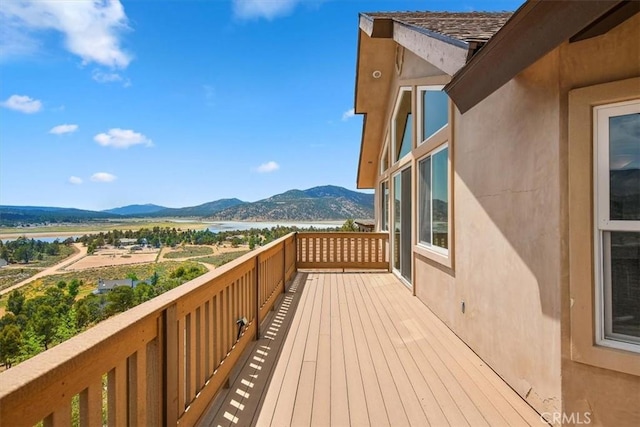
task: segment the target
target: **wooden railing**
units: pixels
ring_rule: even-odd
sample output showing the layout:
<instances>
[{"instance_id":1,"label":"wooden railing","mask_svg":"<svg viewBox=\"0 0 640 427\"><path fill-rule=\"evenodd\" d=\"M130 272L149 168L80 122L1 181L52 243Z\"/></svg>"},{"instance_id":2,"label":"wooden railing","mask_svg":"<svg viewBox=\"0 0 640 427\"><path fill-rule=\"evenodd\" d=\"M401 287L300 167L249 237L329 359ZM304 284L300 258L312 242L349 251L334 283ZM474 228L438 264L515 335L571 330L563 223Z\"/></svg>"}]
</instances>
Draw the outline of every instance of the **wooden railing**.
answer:
<instances>
[{"instance_id":1,"label":"wooden railing","mask_svg":"<svg viewBox=\"0 0 640 427\"><path fill-rule=\"evenodd\" d=\"M373 269L389 269L388 246L388 233L334 232L298 232L297 237L297 268L350 268Z\"/></svg>"},{"instance_id":2,"label":"wooden railing","mask_svg":"<svg viewBox=\"0 0 640 427\"><path fill-rule=\"evenodd\" d=\"M85 332L0 374L0 426L32 426L42 420L45 426L69 426L76 417L80 424L90 426L107 424L111 426L132 425L193 425L225 382L244 349L258 334L258 325L284 289L285 284L295 273L295 234L291 234L130 310L105 321ZM238 325L237 320L246 319L246 325Z\"/></svg>"},{"instance_id":3,"label":"wooden railing","mask_svg":"<svg viewBox=\"0 0 640 427\"><path fill-rule=\"evenodd\" d=\"M259 325L299 268L388 268L388 235L380 233L292 233L198 278L101 323L87 331L0 374L0 426L32 426L42 421L44 426L67 426L78 421L82 426L106 425L194 425L216 394L225 383L243 351L259 334Z\"/></svg>"}]
</instances>

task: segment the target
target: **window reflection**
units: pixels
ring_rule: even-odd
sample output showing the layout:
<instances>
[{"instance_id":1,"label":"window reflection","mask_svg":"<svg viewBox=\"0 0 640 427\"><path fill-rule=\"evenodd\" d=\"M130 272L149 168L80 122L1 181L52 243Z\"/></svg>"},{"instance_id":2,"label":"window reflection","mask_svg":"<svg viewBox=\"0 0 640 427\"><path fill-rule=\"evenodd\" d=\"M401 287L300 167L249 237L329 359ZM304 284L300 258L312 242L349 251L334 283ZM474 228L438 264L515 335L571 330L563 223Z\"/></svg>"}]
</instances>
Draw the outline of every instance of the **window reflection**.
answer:
<instances>
[{"instance_id":1,"label":"window reflection","mask_svg":"<svg viewBox=\"0 0 640 427\"><path fill-rule=\"evenodd\" d=\"M610 180L610 220L640 220L640 113L609 117L609 158Z\"/></svg>"}]
</instances>

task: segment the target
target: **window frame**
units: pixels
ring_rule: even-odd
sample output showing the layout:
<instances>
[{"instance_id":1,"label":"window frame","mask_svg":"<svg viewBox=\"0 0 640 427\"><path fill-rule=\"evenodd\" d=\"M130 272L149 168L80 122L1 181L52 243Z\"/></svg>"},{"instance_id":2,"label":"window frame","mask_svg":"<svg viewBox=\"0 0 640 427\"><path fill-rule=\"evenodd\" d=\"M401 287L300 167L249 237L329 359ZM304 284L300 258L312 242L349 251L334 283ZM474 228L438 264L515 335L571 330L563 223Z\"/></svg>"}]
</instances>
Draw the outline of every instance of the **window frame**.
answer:
<instances>
[{"instance_id":1,"label":"window frame","mask_svg":"<svg viewBox=\"0 0 640 427\"><path fill-rule=\"evenodd\" d=\"M570 356L572 361L636 376L640 376L640 354L630 351L601 345L596 342L595 319L596 312L595 297L594 233L595 229L594 196L593 107L636 99L640 99L640 76L627 79L614 81L569 90L567 115L568 131L567 137L568 145L566 157L568 165L568 174L566 194L568 211L568 275L570 310Z\"/></svg>"},{"instance_id":2,"label":"window frame","mask_svg":"<svg viewBox=\"0 0 640 427\"><path fill-rule=\"evenodd\" d=\"M390 165L395 165L402 162L411 155L411 153L415 147L415 140L414 136L415 132L415 115L413 111L413 105L414 103L413 98L414 92L412 86L401 86L398 90L391 119L390 134L391 145L390 160ZM411 128L410 126L411 134L410 142L411 146L409 152L403 156L396 158L396 152L399 156L399 148L398 144L402 145L402 141L397 141L396 135L397 131L396 121L403 98L406 92L409 92L410 102L410 113L412 117Z\"/></svg>"},{"instance_id":3,"label":"window frame","mask_svg":"<svg viewBox=\"0 0 640 427\"><path fill-rule=\"evenodd\" d=\"M434 253L445 258L449 258L450 238L450 222L451 218L449 205L451 194L449 190L450 182L450 172L449 145L447 140L434 149L417 160L417 190L418 194L417 201L417 229L416 246L423 249ZM423 205L421 197L422 192L421 189L424 184L421 178L420 169L422 162L445 150L447 148L447 239L447 248L443 248L433 243L433 227L431 227L431 243L422 241L420 233L422 226L422 218L421 209ZM433 224L433 192L431 192L430 213L431 224ZM431 179L430 181L433 185L433 161L431 161Z\"/></svg>"},{"instance_id":4,"label":"window frame","mask_svg":"<svg viewBox=\"0 0 640 427\"><path fill-rule=\"evenodd\" d=\"M390 206L391 193L389 187L390 179L386 179L379 182L380 188L380 232L389 232ZM387 198L385 202L385 194L384 187L386 184L386 196Z\"/></svg>"},{"instance_id":5,"label":"window frame","mask_svg":"<svg viewBox=\"0 0 640 427\"><path fill-rule=\"evenodd\" d=\"M428 138L424 138L422 126L424 110L423 112L422 100L423 92L432 91L443 91L445 85L439 85L435 84L433 85L427 85L417 86L416 93L416 135L417 145L420 146L428 140L433 138L443 130L448 127L451 120L449 105L450 101L448 102L447 111L447 123L432 134Z\"/></svg>"},{"instance_id":6,"label":"window frame","mask_svg":"<svg viewBox=\"0 0 640 427\"><path fill-rule=\"evenodd\" d=\"M382 150L381 153L379 163L380 161L379 175L384 177L385 173L389 170L391 163L390 165L389 158L389 138L388 134L385 140L384 145ZM385 159L386 161L386 167L384 167L385 165Z\"/></svg>"},{"instance_id":7,"label":"window frame","mask_svg":"<svg viewBox=\"0 0 640 427\"><path fill-rule=\"evenodd\" d=\"M640 232L640 220L610 220L610 161L609 118L630 114L640 113L640 98L627 101L603 104L593 107L593 149L594 157L593 161L594 197L594 223L593 237L595 281L594 288L595 322L595 343L602 346L640 353L640 340L625 340L623 335L611 338L614 333L610 331L612 319L609 318L613 308L606 309L605 305L610 303L606 295L611 293L611 281L605 275L605 256L611 249L604 241L610 241L610 236L605 238L605 233L617 232Z\"/></svg>"}]
</instances>

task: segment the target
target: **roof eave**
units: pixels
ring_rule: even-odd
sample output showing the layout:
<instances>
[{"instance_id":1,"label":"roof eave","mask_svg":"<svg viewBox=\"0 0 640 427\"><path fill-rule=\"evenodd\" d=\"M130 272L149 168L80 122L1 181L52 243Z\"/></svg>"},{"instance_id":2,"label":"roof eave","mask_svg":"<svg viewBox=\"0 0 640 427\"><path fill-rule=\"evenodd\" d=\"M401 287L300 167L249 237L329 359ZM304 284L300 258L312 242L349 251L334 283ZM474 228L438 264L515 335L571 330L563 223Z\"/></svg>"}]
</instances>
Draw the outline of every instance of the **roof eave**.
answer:
<instances>
[{"instance_id":1,"label":"roof eave","mask_svg":"<svg viewBox=\"0 0 640 427\"><path fill-rule=\"evenodd\" d=\"M445 86L445 90L462 114L465 113L518 74L565 41L578 33L619 4L620 0L583 2L561 1L529 1L522 5L509 20L478 53L474 55L468 63L457 72L451 82Z\"/></svg>"},{"instance_id":2,"label":"roof eave","mask_svg":"<svg viewBox=\"0 0 640 427\"><path fill-rule=\"evenodd\" d=\"M376 184L377 170L377 153L369 153L377 147L372 141L378 141L382 140L383 127L375 126L373 130L370 125L378 120L380 115L384 115L384 109L386 105L386 97L395 65L393 61L383 64L379 63L374 67L367 67L381 71L381 77L376 78L376 84L383 88L384 98L372 97L372 90L365 90L362 86L371 85L373 81L367 73L362 74L364 65L361 60L364 54L362 50L363 44L363 33L372 40L380 38L380 42L375 42L379 47L376 52L376 57L385 59L392 58L385 50L389 48L388 44L383 50L383 44L393 41L407 49L439 69L445 74L452 76L466 63L469 45L468 43L412 25L400 22L387 18L374 18L365 14L359 14L359 30L357 54L355 100L355 113L364 115L363 126L357 177L357 188L364 189L374 188ZM367 113L375 115L367 128ZM371 61L381 62L371 57Z\"/></svg>"}]
</instances>

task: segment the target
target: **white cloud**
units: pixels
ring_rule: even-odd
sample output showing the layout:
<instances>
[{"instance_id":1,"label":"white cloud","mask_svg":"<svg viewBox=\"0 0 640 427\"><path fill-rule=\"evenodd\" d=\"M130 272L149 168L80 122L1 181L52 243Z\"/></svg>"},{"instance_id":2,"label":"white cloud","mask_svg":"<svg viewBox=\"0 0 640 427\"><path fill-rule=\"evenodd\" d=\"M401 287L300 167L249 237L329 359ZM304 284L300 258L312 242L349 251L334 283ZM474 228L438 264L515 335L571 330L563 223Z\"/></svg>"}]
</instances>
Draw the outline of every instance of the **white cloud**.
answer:
<instances>
[{"instance_id":1,"label":"white cloud","mask_svg":"<svg viewBox=\"0 0 640 427\"><path fill-rule=\"evenodd\" d=\"M269 173L277 170L280 168L279 164L274 161L270 161L268 162L260 165L256 170L260 173Z\"/></svg>"},{"instance_id":2,"label":"white cloud","mask_svg":"<svg viewBox=\"0 0 640 427\"><path fill-rule=\"evenodd\" d=\"M355 116L355 112L354 108L351 108L343 113L342 116L342 121L346 121Z\"/></svg>"},{"instance_id":3,"label":"white cloud","mask_svg":"<svg viewBox=\"0 0 640 427\"><path fill-rule=\"evenodd\" d=\"M95 182L102 182L107 183L115 181L118 178L114 175L109 173L103 172L99 172L93 174L90 179Z\"/></svg>"},{"instance_id":4,"label":"white cloud","mask_svg":"<svg viewBox=\"0 0 640 427\"><path fill-rule=\"evenodd\" d=\"M60 135L75 132L78 128L79 126L75 124L64 124L53 127L49 132L49 133L57 135Z\"/></svg>"},{"instance_id":5,"label":"white cloud","mask_svg":"<svg viewBox=\"0 0 640 427\"><path fill-rule=\"evenodd\" d=\"M108 146L116 148L127 148L134 145L138 145L142 144L148 147L154 146L151 140L142 134L131 130L116 128L112 128L106 133L97 134L94 138L95 141L102 146Z\"/></svg>"},{"instance_id":6,"label":"white cloud","mask_svg":"<svg viewBox=\"0 0 640 427\"><path fill-rule=\"evenodd\" d=\"M80 1L47 1L37 0L7 1L0 1L0 28L4 28L0 45L1 56L30 53L38 49L41 45L37 38L49 30L56 30L64 36L65 48L82 59L83 64L95 63L114 68L126 68L133 57L121 48L121 34L129 29L124 9L119 0L104 1L100 0Z\"/></svg>"},{"instance_id":7,"label":"white cloud","mask_svg":"<svg viewBox=\"0 0 640 427\"><path fill-rule=\"evenodd\" d=\"M233 0L233 9L236 16L242 19L265 18L269 20L290 13L301 0Z\"/></svg>"},{"instance_id":8,"label":"white cloud","mask_svg":"<svg viewBox=\"0 0 640 427\"><path fill-rule=\"evenodd\" d=\"M83 181L81 178L74 176L70 176L68 180L68 182L74 185L79 185L83 183Z\"/></svg>"},{"instance_id":9,"label":"white cloud","mask_svg":"<svg viewBox=\"0 0 640 427\"><path fill-rule=\"evenodd\" d=\"M124 87L130 87L131 83L130 79L124 77L118 73L112 72L105 72L95 68L92 72L92 79L99 83L113 83L122 82Z\"/></svg>"},{"instance_id":10,"label":"white cloud","mask_svg":"<svg viewBox=\"0 0 640 427\"><path fill-rule=\"evenodd\" d=\"M41 110L42 104L40 100L33 99L28 96L20 95L12 95L5 102L0 103L3 107L24 113L29 114L35 113Z\"/></svg>"},{"instance_id":11,"label":"white cloud","mask_svg":"<svg viewBox=\"0 0 640 427\"><path fill-rule=\"evenodd\" d=\"M109 72L106 73L95 68L92 72L92 76L93 80L98 81L96 82L102 83L119 82L123 80L122 76L117 73Z\"/></svg>"}]
</instances>

